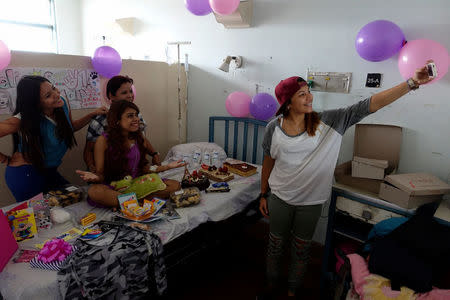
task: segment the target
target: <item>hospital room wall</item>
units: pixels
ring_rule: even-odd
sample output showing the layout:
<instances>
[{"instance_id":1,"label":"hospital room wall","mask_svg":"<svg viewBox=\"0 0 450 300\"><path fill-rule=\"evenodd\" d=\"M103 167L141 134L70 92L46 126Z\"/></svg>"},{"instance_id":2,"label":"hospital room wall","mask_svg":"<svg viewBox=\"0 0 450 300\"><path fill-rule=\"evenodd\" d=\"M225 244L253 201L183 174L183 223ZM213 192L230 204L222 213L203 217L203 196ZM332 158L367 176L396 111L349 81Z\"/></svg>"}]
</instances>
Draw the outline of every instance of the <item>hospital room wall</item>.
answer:
<instances>
[{"instance_id":1,"label":"hospital room wall","mask_svg":"<svg viewBox=\"0 0 450 300\"><path fill-rule=\"evenodd\" d=\"M147 124L146 136L163 158L170 147L178 143L178 106L177 91L178 73L175 65L170 66L163 62L142 61L134 60L123 60L123 64L121 74L127 75L133 78L136 89L136 103L140 109ZM92 68L90 58L85 56L63 55L12 51L11 67L46 67L83 69ZM67 153L59 170L66 179L76 184L84 184L75 172L76 169L86 169L83 160L83 155L87 126L75 134L78 145ZM4 177L5 166L0 164L0 207L13 202L14 199L6 185ZM0 139L0 152L10 154L12 150L12 137L7 136ZM92 109L83 109L79 110L72 110L72 119L77 119L92 111ZM181 122L182 128L182 140L186 139L186 117L184 105L182 107L182 118ZM184 102L186 87L184 72L182 70L180 83L181 87L181 97ZM1 115L0 120L7 119L8 115ZM107 79L101 78L102 85Z\"/></svg>"},{"instance_id":2,"label":"hospital room wall","mask_svg":"<svg viewBox=\"0 0 450 300\"><path fill-rule=\"evenodd\" d=\"M329 71L352 72L351 90L349 94L314 92L314 109L320 111L349 105L403 81L397 66L397 55L385 61L376 63L366 61L359 57L354 48L354 39L359 29L369 22L378 19L391 20L400 26L408 40L425 38L435 40L450 50L450 2L446 0L421 1L417 0L388 0L356 2L352 0L332 1L254 0L253 27L246 29L224 29L222 25L217 23L213 15L198 17L189 13L181 0L150 1L132 0L126 2L115 0L83 0L81 9L83 32L83 45L86 56L96 48L95 32L104 32L109 40L126 55L135 58L146 57L153 60L172 61L176 59L174 46L167 46L167 41L191 41L191 46L181 46L182 61L185 53L189 53L188 141L206 141L208 137L208 117L212 115L228 115L224 105L227 95L234 91L244 91L254 96L257 83L259 92L273 93L274 87L281 79L294 75L305 76L308 68L315 71ZM399 172L429 171L447 182L450 172L450 73L440 81L409 94L397 102L367 118L362 122L400 125L404 128ZM244 62L243 68L225 73L217 69L226 55L242 55ZM115 24L115 19L134 17L135 25L133 35L118 31L113 26L105 30L105 24ZM352 128L344 135L339 162L348 160L352 157L354 129ZM378 89L364 88L367 73L382 73L382 87Z\"/></svg>"}]
</instances>

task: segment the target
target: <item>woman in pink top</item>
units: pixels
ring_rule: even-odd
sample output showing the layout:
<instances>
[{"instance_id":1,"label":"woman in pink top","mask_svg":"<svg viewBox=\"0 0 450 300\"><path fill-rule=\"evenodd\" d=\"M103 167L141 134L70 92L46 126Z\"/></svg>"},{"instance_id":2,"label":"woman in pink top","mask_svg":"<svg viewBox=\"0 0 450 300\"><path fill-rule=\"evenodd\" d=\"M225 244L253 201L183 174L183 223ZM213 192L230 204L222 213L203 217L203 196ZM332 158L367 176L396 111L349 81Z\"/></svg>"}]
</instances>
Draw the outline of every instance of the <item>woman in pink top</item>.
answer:
<instances>
[{"instance_id":1,"label":"woman in pink top","mask_svg":"<svg viewBox=\"0 0 450 300\"><path fill-rule=\"evenodd\" d=\"M149 162L145 157L145 153L149 152L150 144L139 129L139 109L134 103L124 100L113 102L107 116L107 127L106 134L99 137L95 143L94 156L96 173L76 170L83 180L94 183L102 183L93 185L88 192L90 199L99 204L106 206L118 206L118 201L117 197L120 193L111 189L108 185L111 181L120 180L130 174L133 178L138 177L150 172L162 172L173 168L177 168L185 165L181 161L173 162L164 166L154 166L150 167ZM179 182L172 180L164 180L167 187L165 190L157 192L151 195L168 199L170 192L180 189Z\"/></svg>"}]
</instances>

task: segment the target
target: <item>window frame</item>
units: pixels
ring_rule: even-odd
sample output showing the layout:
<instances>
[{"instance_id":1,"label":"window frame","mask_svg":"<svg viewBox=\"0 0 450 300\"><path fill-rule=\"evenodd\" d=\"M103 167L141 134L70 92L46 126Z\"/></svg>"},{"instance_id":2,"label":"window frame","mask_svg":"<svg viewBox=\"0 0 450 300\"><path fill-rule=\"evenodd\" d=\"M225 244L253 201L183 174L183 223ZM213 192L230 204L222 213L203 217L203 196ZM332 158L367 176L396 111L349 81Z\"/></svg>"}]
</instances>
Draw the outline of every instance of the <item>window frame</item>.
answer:
<instances>
[{"instance_id":1,"label":"window frame","mask_svg":"<svg viewBox=\"0 0 450 300\"><path fill-rule=\"evenodd\" d=\"M50 29L52 33L52 38L55 51L56 54L59 54L59 45L57 37L56 15L55 12L55 0L48 0L49 2L50 13L50 18L52 21L52 25L36 23L20 21L10 20L0 19L0 23L17 25L26 26L34 28L41 28ZM32 51L30 52L34 52L36 51Z\"/></svg>"}]
</instances>

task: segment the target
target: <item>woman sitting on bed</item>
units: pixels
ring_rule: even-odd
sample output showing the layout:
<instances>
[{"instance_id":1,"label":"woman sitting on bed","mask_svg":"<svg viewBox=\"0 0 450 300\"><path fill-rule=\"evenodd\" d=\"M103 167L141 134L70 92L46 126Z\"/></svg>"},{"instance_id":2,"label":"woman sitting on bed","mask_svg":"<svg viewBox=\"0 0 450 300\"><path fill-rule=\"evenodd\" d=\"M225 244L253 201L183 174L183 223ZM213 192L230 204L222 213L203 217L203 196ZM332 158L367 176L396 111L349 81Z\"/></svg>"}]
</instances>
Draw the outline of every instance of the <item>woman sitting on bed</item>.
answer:
<instances>
[{"instance_id":1,"label":"woman sitting on bed","mask_svg":"<svg viewBox=\"0 0 450 300\"><path fill-rule=\"evenodd\" d=\"M134 103L124 100L120 100L112 104L108 113L107 118L108 127L106 133L99 137L95 143L94 154L96 173L82 171L77 169L77 172L85 182L100 183L91 186L88 193L91 200L101 205L113 207L118 206L118 201L117 196L121 194L114 190L108 185L113 181L120 180L129 175L135 178L151 172L160 172L175 168L181 167L185 165L179 161L173 162L163 166L158 166L154 165L150 167L149 163L145 156L148 151L149 145L148 140L144 137L139 129L139 109ZM154 193L149 196L168 198L170 192L180 189L179 182L172 180L165 180L164 182L167 186L165 190Z\"/></svg>"}]
</instances>

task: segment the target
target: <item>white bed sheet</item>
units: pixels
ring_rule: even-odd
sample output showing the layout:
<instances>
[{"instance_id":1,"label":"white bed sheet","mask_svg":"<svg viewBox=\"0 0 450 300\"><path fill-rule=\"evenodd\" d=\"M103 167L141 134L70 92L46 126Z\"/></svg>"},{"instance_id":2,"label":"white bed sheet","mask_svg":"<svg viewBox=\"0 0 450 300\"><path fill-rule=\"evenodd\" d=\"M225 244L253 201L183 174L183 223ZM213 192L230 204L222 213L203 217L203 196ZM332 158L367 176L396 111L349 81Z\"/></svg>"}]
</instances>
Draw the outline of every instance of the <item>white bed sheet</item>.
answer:
<instances>
[{"instance_id":1,"label":"white bed sheet","mask_svg":"<svg viewBox=\"0 0 450 300\"><path fill-rule=\"evenodd\" d=\"M249 177L243 177L236 175L232 181L228 182L231 188L229 193L202 193L200 204L191 207L176 209L181 218L169 221L165 220L151 223L152 229L161 239L164 245L185 233L208 221L216 222L224 220L241 211L253 200L257 197L260 191L260 176L261 166L258 166L258 173ZM0 292L5 299L61 299L58 287L56 272L31 268L29 263L14 263L10 261L0 275ZM89 212L95 212L98 220L110 220L113 215L109 209L93 208L85 201L66 207L72 217L71 221L55 226L49 230L39 232L39 236L32 240L19 243L19 249L34 249L33 245L39 243L77 226L79 219ZM162 173L160 177L174 179L180 181L183 175L183 168ZM2 208L5 212L17 204Z\"/></svg>"}]
</instances>

